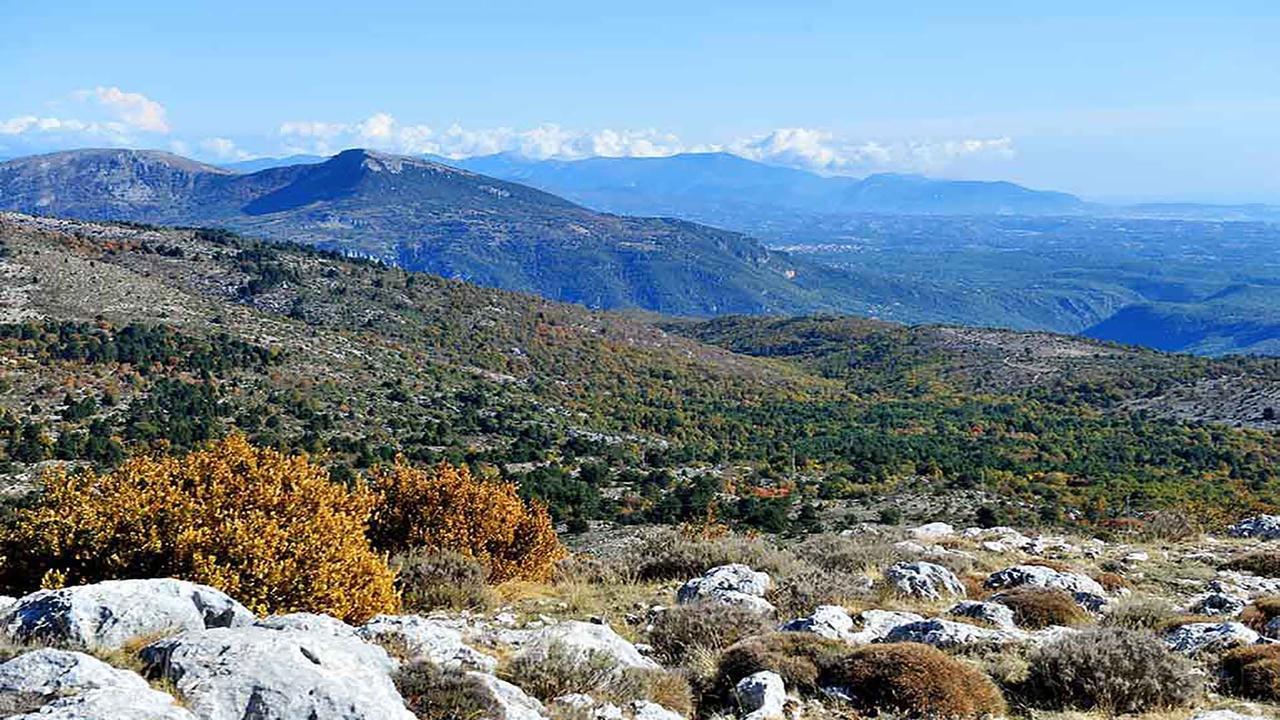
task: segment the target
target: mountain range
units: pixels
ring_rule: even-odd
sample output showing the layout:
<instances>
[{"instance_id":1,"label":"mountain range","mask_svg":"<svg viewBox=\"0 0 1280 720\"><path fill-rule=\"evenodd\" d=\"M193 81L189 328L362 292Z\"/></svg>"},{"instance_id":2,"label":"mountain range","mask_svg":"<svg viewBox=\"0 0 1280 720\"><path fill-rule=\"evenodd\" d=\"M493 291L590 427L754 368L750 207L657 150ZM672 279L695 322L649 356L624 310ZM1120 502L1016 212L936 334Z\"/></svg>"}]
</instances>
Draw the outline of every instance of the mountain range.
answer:
<instances>
[{"instance_id":1,"label":"mountain range","mask_svg":"<svg viewBox=\"0 0 1280 720\"><path fill-rule=\"evenodd\" d=\"M1280 229L1272 223L1173 218L1187 209L1142 205L1131 218L1098 216L1098 208L1070 195L1029 190L1009 183L958 182L897 175L834 179L721 154L533 162L508 154L459 161L350 150L329 158L300 155L221 168L153 150L79 150L0 162L0 209L76 218L224 227L279 241L300 243L495 287L523 291L597 308L634 308L677 315L849 313L911 323L936 322L1075 333L1169 350L1210 354L1280 352L1280 323L1271 298L1280 281L1280 264L1274 260Z\"/></svg>"},{"instance_id":2,"label":"mountain range","mask_svg":"<svg viewBox=\"0 0 1280 720\"><path fill-rule=\"evenodd\" d=\"M772 251L746 235L675 219L626 217L593 211L543 191L418 158L351 149L319 163L274 167L242 174L157 151L80 150L20 159L0 164L0 208L74 218L228 227L272 239L303 243L495 287L534 292L547 297L601 308L634 307L677 314L706 315L729 312L790 313L812 310L868 311L852 275Z\"/></svg>"}]
</instances>

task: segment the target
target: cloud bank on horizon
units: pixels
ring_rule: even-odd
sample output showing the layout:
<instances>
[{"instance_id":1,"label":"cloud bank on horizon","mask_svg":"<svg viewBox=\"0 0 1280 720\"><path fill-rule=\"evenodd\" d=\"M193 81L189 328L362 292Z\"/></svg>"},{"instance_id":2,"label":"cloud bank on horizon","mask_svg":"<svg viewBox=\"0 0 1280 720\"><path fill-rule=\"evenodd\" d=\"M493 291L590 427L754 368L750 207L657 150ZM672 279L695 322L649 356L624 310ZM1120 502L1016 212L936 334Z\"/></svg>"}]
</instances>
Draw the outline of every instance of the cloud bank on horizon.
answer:
<instances>
[{"instance_id":1,"label":"cloud bank on horizon","mask_svg":"<svg viewBox=\"0 0 1280 720\"><path fill-rule=\"evenodd\" d=\"M92 146L162 148L210 162L235 162L261 157L302 154L329 155L346 148L363 147L404 154L430 154L456 159L507 152L533 160L574 160L592 157L661 157L690 152L727 152L757 161L832 174L857 174L886 171L940 173L964 158L1009 159L1017 154L1011 137L926 139L916 138L849 138L828 130L792 126L720 141L690 142L673 133L652 129L569 130L551 122L525 129L505 127L467 128L455 123L444 127L402 122L388 113L376 112L357 122L285 121L273 129L248 137L186 137L171 126L165 105L142 94L110 85L71 92L63 115L27 114L0 120L0 153L13 156Z\"/></svg>"}]
</instances>

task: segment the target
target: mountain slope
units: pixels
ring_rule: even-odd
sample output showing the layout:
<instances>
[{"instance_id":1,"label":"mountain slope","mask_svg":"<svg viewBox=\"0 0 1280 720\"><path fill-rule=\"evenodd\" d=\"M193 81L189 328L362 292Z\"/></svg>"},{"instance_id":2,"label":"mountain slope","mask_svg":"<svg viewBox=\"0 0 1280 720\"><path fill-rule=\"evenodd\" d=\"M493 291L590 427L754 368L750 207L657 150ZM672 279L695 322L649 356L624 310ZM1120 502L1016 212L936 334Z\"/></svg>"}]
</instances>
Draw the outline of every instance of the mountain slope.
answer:
<instances>
[{"instance_id":1,"label":"mountain slope","mask_svg":"<svg viewBox=\"0 0 1280 720\"><path fill-rule=\"evenodd\" d=\"M82 218L194 225L220 225L276 239L286 239L395 262L409 268L598 307L635 307L680 314L795 312L820 309L864 311L871 305L851 275L772 252L749 237L684 221L623 217L593 212L549 193L424 160L352 149L318 164L286 166L242 175L161 153L130 151L90 151L63 153L0 163L0 208Z\"/></svg>"},{"instance_id":2,"label":"mountain slope","mask_svg":"<svg viewBox=\"0 0 1280 720\"><path fill-rule=\"evenodd\" d=\"M907 487L936 500L949 493L994 498L1016 512L1110 513L1175 505L1198 511L1275 509L1280 486L1280 435L1223 425L1280 428L1280 361L1180 357L1061 336L941 327L909 327L848 317L640 319L480 287L287 244L266 244L219 232L97 224L0 214L0 358L0 487L50 458L112 466L127 453L181 449L235 429L257 442L322 455L333 467L361 467L402 454L423 464L445 457L487 466L576 516L676 522L705 516L707 498L723 496L722 510L749 513L762 496L835 505ZM609 497L597 483L610 477Z\"/></svg>"}]
</instances>

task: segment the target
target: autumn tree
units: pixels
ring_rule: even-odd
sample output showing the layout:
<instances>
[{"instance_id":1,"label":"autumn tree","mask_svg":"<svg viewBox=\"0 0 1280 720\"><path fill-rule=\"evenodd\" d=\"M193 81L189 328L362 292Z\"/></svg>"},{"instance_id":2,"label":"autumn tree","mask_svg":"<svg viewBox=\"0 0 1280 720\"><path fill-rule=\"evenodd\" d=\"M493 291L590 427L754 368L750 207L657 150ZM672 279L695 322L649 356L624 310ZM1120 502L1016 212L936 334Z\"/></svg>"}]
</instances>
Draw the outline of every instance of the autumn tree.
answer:
<instances>
[{"instance_id":1,"label":"autumn tree","mask_svg":"<svg viewBox=\"0 0 1280 720\"><path fill-rule=\"evenodd\" d=\"M215 586L257 612L317 611L355 622L398 607L392 571L368 543L365 529L376 499L366 488L349 489L330 481L326 469L304 458L250 445L242 436L233 436L181 457L136 457L109 474L50 472L44 477L44 493L34 507L17 512L5 535L4 583L19 592L40 584L78 584L118 578L173 577Z\"/></svg>"},{"instance_id":2,"label":"autumn tree","mask_svg":"<svg viewBox=\"0 0 1280 720\"><path fill-rule=\"evenodd\" d=\"M542 503L522 501L514 484L477 478L466 468L443 463L429 469L415 468L400 460L392 465L375 468L369 475L369 483L378 500L370 526L370 538L375 548L392 554L417 549L447 550L473 557L486 566L490 583L513 579L543 580L549 577L554 563L567 554L556 535L551 518Z\"/></svg>"}]
</instances>

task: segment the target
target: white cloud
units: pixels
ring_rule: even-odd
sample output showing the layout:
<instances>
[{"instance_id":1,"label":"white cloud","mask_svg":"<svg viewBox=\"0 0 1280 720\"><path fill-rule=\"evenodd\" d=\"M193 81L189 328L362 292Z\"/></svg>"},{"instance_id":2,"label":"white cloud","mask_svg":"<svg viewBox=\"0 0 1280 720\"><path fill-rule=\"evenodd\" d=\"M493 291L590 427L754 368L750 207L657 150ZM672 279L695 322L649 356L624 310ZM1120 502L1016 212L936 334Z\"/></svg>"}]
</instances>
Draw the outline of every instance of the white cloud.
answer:
<instances>
[{"instance_id":1,"label":"white cloud","mask_svg":"<svg viewBox=\"0 0 1280 720\"><path fill-rule=\"evenodd\" d=\"M807 128L782 128L769 133L732 142L725 149L750 159L834 173L849 173L886 170L936 172L963 158L982 155L1011 159L1014 154L1013 140L1007 137L976 139L861 141L841 138L829 132Z\"/></svg>"},{"instance_id":2,"label":"white cloud","mask_svg":"<svg viewBox=\"0 0 1280 720\"><path fill-rule=\"evenodd\" d=\"M798 127L784 128L723 143L686 144L675 134L653 130L620 130L576 131L548 123L521 131L506 127L473 129L454 124L442 130L419 124L403 124L387 112L378 112L357 123L297 121L283 123L277 131L289 153L329 154L343 148L362 147L409 154L429 153L454 158L509 152L533 159L579 159L589 157L659 157L685 152L728 151L753 160L836 174L852 174L881 171L937 172L964 158L980 156L1006 158L1014 156L1011 138L920 140L871 140L846 138L826 130Z\"/></svg>"},{"instance_id":3,"label":"white cloud","mask_svg":"<svg viewBox=\"0 0 1280 720\"><path fill-rule=\"evenodd\" d=\"M440 131L423 124L402 125L391 114L379 112L360 122L347 124L311 121L292 121L281 124L278 131L290 152L330 153L337 149L356 146L414 154L428 153L457 158L511 151L534 159L576 159L594 156L654 156L675 154L686 149L675 135L651 130L603 130L596 132L575 132L551 123L520 131L505 127L470 129L454 124Z\"/></svg>"},{"instance_id":4,"label":"white cloud","mask_svg":"<svg viewBox=\"0 0 1280 720\"><path fill-rule=\"evenodd\" d=\"M202 140L199 144L199 148L205 156L209 156L217 160L230 161L237 161L251 159L254 155L238 147L235 142L230 139L222 137L213 137Z\"/></svg>"},{"instance_id":5,"label":"white cloud","mask_svg":"<svg viewBox=\"0 0 1280 720\"><path fill-rule=\"evenodd\" d=\"M139 131L165 134L170 131L166 108L161 104L140 93L125 92L118 87L99 86L91 90L81 90L74 94L75 99L95 102L119 121L128 127Z\"/></svg>"}]
</instances>

